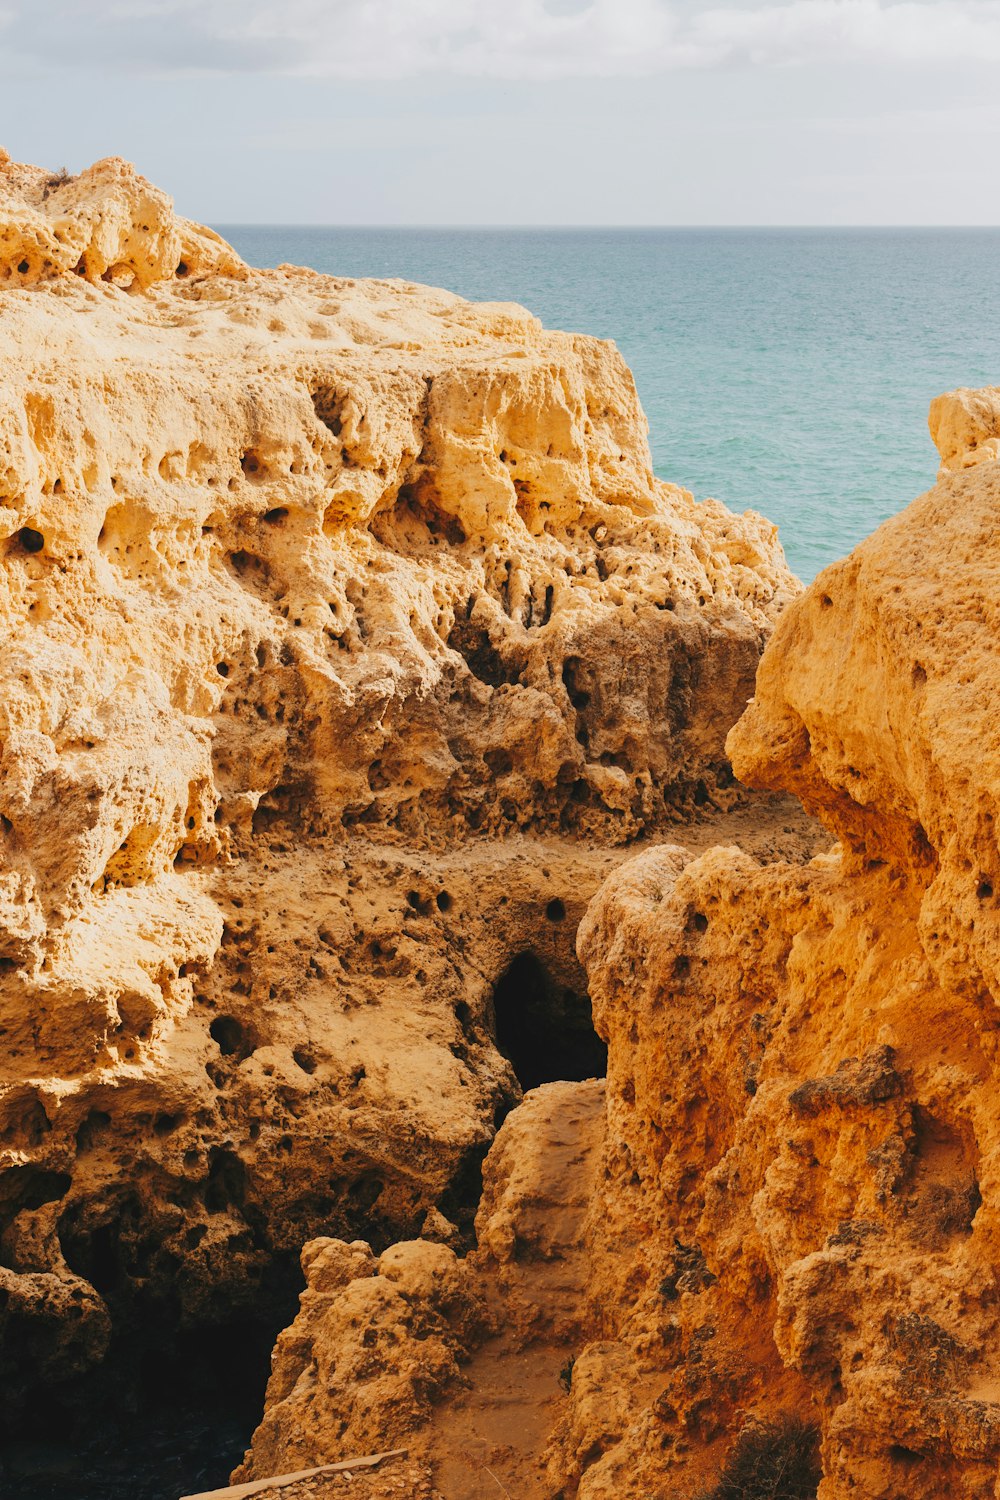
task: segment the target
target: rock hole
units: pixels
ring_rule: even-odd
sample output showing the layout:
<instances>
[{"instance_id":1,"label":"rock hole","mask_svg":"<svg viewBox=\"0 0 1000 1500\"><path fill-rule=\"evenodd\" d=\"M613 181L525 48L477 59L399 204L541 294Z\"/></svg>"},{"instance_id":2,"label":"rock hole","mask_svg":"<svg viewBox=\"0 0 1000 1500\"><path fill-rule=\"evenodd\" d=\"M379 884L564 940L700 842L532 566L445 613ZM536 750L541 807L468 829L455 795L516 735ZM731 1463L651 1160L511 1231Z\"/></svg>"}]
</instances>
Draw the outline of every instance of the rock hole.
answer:
<instances>
[{"instance_id":1,"label":"rock hole","mask_svg":"<svg viewBox=\"0 0 1000 1500\"><path fill-rule=\"evenodd\" d=\"M442 890L437 895L435 899L438 910L443 913L447 913L452 908L453 900L450 894L447 890Z\"/></svg>"},{"instance_id":2,"label":"rock hole","mask_svg":"<svg viewBox=\"0 0 1000 1500\"><path fill-rule=\"evenodd\" d=\"M178 1297L163 1290L175 1283L182 1258L200 1258L209 1225L195 1222L167 1249L142 1221L137 1198L127 1195L113 1210L113 1216L96 1225L87 1213L68 1211L60 1219L59 1236L68 1265L92 1284L111 1308L115 1332L105 1362L41 1399L30 1399L14 1440L23 1444L30 1468L4 1476L4 1500L109 1500L118 1495L145 1500L227 1484L228 1472L238 1463L258 1422L274 1338L294 1314L302 1284L294 1253L274 1255L273 1269L252 1297L212 1300L195 1325L178 1317ZM238 1161L234 1153L216 1153L209 1170L213 1202L240 1193ZM229 1242L238 1261L245 1259L247 1235L232 1234Z\"/></svg>"},{"instance_id":3,"label":"rock hole","mask_svg":"<svg viewBox=\"0 0 1000 1500\"><path fill-rule=\"evenodd\" d=\"M110 1222L100 1223L85 1230L80 1222L79 1211L70 1210L60 1218L58 1231L61 1248L67 1264L73 1272L88 1281L103 1298L114 1291L122 1281L122 1268L115 1225Z\"/></svg>"},{"instance_id":4,"label":"rock hole","mask_svg":"<svg viewBox=\"0 0 1000 1500\"><path fill-rule=\"evenodd\" d=\"M78 1151L83 1152L91 1149L103 1139L111 1125L111 1115L104 1111L93 1108L86 1116L77 1129L75 1137Z\"/></svg>"},{"instance_id":5,"label":"rock hole","mask_svg":"<svg viewBox=\"0 0 1000 1500\"><path fill-rule=\"evenodd\" d=\"M473 1029L472 1022L473 1018L471 1008L465 1000L457 1001L454 1007L454 1013L464 1034L468 1040L472 1038Z\"/></svg>"},{"instance_id":6,"label":"rock hole","mask_svg":"<svg viewBox=\"0 0 1000 1500\"><path fill-rule=\"evenodd\" d=\"M210 1213L223 1212L231 1207L241 1208L246 1199L247 1175L245 1164L237 1154L227 1148L213 1148L205 1191L205 1205Z\"/></svg>"},{"instance_id":7,"label":"rock hole","mask_svg":"<svg viewBox=\"0 0 1000 1500\"><path fill-rule=\"evenodd\" d=\"M265 523L269 525L274 526L281 524L288 516L288 509L285 507L275 507L265 512L262 518Z\"/></svg>"},{"instance_id":8,"label":"rock hole","mask_svg":"<svg viewBox=\"0 0 1000 1500\"><path fill-rule=\"evenodd\" d=\"M506 683L513 684L519 681L521 673L521 662L516 662L508 666L486 629L467 622L456 622L449 634L447 642L449 649L458 652L464 659L471 673L482 682L491 687L496 687Z\"/></svg>"},{"instance_id":9,"label":"rock hole","mask_svg":"<svg viewBox=\"0 0 1000 1500\"><path fill-rule=\"evenodd\" d=\"M562 680L572 705L576 710L581 711L589 706L591 699L590 693L579 684L578 676L581 666L580 658L568 657L563 664L562 675Z\"/></svg>"},{"instance_id":10,"label":"rock hole","mask_svg":"<svg viewBox=\"0 0 1000 1500\"><path fill-rule=\"evenodd\" d=\"M319 388L312 393L312 401L317 418L333 436L340 437L343 426L343 411L344 399L334 387Z\"/></svg>"},{"instance_id":11,"label":"rock hole","mask_svg":"<svg viewBox=\"0 0 1000 1500\"><path fill-rule=\"evenodd\" d=\"M363 1175L350 1186L347 1195L349 1206L364 1216L368 1215L384 1189L384 1182L377 1175L368 1173Z\"/></svg>"},{"instance_id":12,"label":"rock hole","mask_svg":"<svg viewBox=\"0 0 1000 1500\"><path fill-rule=\"evenodd\" d=\"M30 1097L21 1100L18 1104L11 1104L5 1112L7 1120L0 1132L0 1144L20 1149L25 1146L38 1146L51 1133L51 1123L40 1099ZM2 1201L2 1185L6 1178L0 1177L0 1201Z\"/></svg>"},{"instance_id":13,"label":"rock hole","mask_svg":"<svg viewBox=\"0 0 1000 1500\"><path fill-rule=\"evenodd\" d=\"M566 915L566 910L564 902L559 898L553 898L546 905L545 913L548 920L554 922L559 922L563 921Z\"/></svg>"},{"instance_id":14,"label":"rock hole","mask_svg":"<svg viewBox=\"0 0 1000 1500\"><path fill-rule=\"evenodd\" d=\"M510 1061L523 1091L557 1080L579 1081L605 1075L607 1064L607 1049L594 1030L589 995L557 984L539 958L528 950L515 956L494 987L493 1000L497 1046Z\"/></svg>"},{"instance_id":15,"label":"rock hole","mask_svg":"<svg viewBox=\"0 0 1000 1500\"><path fill-rule=\"evenodd\" d=\"M31 1211L64 1197L71 1186L72 1179L68 1173L44 1169L33 1165L15 1165L7 1168L3 1175L0 1199L0 1215L5 1223L24 1210Z\"/></svg>"},{"instance_id":16,"label":"rock hole","mask_svg":"<svg viewBox=\"0 0 1000 1500\"><path fill-rule=\"evenodd\" d=\"M485 751L484 760L492 775L497 776L509 774L513 770L514 764L513 757L508 750L500 748Z\"/></svg>"},{"instance_id":17,"label":"rock hole","mask_svg":"<svg viewBox=\"0 0 1000 1500\"><path fill-rule=\"evenodd\" d=\"M892 1444L888 1450L888 1456L892 1462L908 1469L920 1464L924 1461L924 1456L916 1451L901 1444Z\"/></svg>"},{"instance_id":18,"label":"rock hole","mask_svg":"<svg viewBox=\"0 0 1000 1500\"><path fill-rule=\"evenodd\" d=\"M44 535L39 531L31 527L25 526L18 531L17 538L21 548L27 553L34 554L41 552L45 544Z\"/></svg>"},{"instance_id":19,"label":"rock hole","mask_svg":"<svg viewBox=\"0 0 1000 1500\"><path fill-rule=\"evenodd\" d=\"M218 1046L221 1053L227 1056L242 1052L243 1056L249 1055L251 1049L247 1047L244 1029L240 1022L233 1017L227 1015L215 1018L211 1023L209 1029L210 1035Z\"/></svg>"}]
</instances>

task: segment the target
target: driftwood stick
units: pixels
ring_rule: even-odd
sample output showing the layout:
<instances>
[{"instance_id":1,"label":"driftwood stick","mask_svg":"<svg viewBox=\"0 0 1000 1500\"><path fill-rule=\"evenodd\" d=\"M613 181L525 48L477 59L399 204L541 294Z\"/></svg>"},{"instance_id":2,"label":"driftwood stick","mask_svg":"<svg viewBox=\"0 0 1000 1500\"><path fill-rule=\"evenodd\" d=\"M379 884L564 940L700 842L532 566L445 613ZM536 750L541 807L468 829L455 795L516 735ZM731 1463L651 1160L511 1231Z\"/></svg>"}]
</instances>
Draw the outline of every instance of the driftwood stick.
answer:
<instances>
[{"instance_id":1,"label":"driftwood stick","mask_svg":"<svg viewBox=\"0 0 1000 1500\"><path fill-rule=\"evenodd\" d=\"M184 1497L180 1500L239 1500L275 1488L283 1487L304 1479L331 1474L375 1467L387 1459L405 1456L409 1450L402 1448L294 1472Z\"/></svg>"}]
</instances>

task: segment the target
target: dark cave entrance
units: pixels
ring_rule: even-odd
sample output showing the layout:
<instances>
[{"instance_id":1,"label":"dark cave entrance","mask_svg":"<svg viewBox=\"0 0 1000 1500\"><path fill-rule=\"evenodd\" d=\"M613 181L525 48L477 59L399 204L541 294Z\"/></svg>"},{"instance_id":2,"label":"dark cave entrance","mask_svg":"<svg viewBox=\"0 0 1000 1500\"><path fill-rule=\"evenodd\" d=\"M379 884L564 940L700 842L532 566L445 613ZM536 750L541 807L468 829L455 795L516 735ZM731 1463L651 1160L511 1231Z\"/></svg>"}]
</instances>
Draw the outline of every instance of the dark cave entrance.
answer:
<instances>
[{"instance_id":1,"label":"dark cave entrance","mask_svg":"<svg viewBox=\"0 0 1000 1500\"><path fill-rule=\"evenodd\" d=\"M67 1208L58 1222L59 1241L68 1267L95 1287L112 1312L112 1341L104 1362L79 1378L28 1387L0 1420L0 1493L4 1500L164 1500L225 1485L260 1420L273 1340L293 1319L302 1283L297 1254L273 1251L257 1285L220 1287L194 1314L200 1320L189 1326L173 1279L184 1264L160 1243L158 1226L145 1221L139 1199L126 1191L111 1214L99 1222L79 1204ZM594 1031L583 971L542 944L543 958L529 949L516 954L496 982L492 996L497 1044L510 1061L524 1091L546 1082L604 1076L608 1052ZM481 1189L481 1169L488 1142L471 1148L441 1201L441 1209L469 1240ZM247 1208L245 1173L235 1152L214 1150L204 1188L208 1212ZM396 1236L376 1216L368 1182L362 1195L348 1194L350 1215L337 1233L387 1243ZM222 1056L239 1056L245 1041L234 1021L218 1017L211 1032ZM64 1193L69 1183L58 1177L22 1195L26 1209ZM567 916L563 901L553 898L544 910L549 923L561 924ZM496 1124L517 1100L511 1086L497 1105ZM110 1126L108 1116L94 1115L94 1129ZM468 1012L462 1026L474 1025Z\"/></svg>"},{"instance_id":2,"label":"dark cave entrance","mask_svg":"<svg viewBox=\"0 0 1000 1500\"><path fill-rule=\"evenodd\" d=\"M555 1080L577 1081L604 1076L607 1066L607 1047L594 1030L590 998L586 993L558 984L535 953L527 950L516 955L496 983L493 994L497 1046L510 1062L524 1091Z\"/></svg>"},{"instance_id":3,"label":"dark cave entrance","mask_svg":"<svg viewBox=\"0 0 1000 1500\"><path fill-rule=\"evenodd\" d=\"M274 1339L293 1318L302 1284L297 1257L279 1256L258 1290L259 1310L218 1307L219 1320L188 1326L169 1296L131 1295L122 1270L122 1250L114 1224L89 1236L74 1234L68 1247L76 1269L100 1284L112 1313L112 1340L104 1360L81 1377L29 1387L15 1414L0 1418L0 1493L4 1500L166 1500L227 1485L229 1473L241 1459L261 1416Z\"/></svg>"},{"instance_id":4,"label":"dark cave entrance","mask_svg":"<svg viewBox=\"0 0 1000 1500\"><path fill-rule=\"evenodd\" d=\"M138 1359L133 1351L112 1347L104 1367L92 1372L86 1392L77 1383L48 1387L39 1393L36 1413L27 1415L0 1443L0 1492L6 1500L176 1500L177 1496L226 1486L231 1469L239 1463L261 1416L271 1350L278 1328L243 1322L198 1328L178 1337L162 1362L151 1347Z\"/></svg>"}]
</instances>

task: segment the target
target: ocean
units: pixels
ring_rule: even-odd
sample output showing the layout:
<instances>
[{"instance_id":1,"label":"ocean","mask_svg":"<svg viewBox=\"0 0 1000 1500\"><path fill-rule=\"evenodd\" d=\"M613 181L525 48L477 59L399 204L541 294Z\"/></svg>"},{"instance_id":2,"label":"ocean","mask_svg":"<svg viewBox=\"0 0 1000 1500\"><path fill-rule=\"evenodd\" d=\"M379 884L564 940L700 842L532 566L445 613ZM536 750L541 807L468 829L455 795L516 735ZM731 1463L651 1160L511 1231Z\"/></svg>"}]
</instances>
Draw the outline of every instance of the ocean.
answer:
<instances>
[{"instance_id":1,"label":"ocean","mask_svg":"<svg viewBox=\"0 0 1000 1500\"><path fill-rule=\"evenodd\" d=\"M549 327L586 332L615 341L631 366L647 416L655 471L702 497L714 496L736 511L754 507L777 523L790 565L805 580L848 551L885 519L933 483L938 461L925 424L931 398L949 388L1000 383L1000 229L605 230L477 230L234 226L218 227L247 261L262 267L288 262L351 277L396 277L441 286L476 300L512 300L524 304Z\"/></svg>"}]
</instances>

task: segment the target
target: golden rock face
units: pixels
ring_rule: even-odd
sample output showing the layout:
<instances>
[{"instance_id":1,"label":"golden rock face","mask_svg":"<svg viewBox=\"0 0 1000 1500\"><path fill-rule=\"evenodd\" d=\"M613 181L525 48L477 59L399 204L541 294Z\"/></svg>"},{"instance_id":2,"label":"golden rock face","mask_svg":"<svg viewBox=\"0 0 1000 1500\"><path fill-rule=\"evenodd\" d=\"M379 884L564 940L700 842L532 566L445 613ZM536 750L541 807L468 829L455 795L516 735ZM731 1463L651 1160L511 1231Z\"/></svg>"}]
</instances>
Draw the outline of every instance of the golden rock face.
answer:
<instances>
[{"instance_id":1,"label":"golden rock face","mask_svg":"<svg viewBox=\"0 0 1000 1500\"><path fill-rule=\"evenodd\" d=\"M782 1408L820 1424L824 1500L850 1496L993 1497L1000 1451L996 1348L996 1005L1000 1000L997 819L1000 778L998 599L1000 471L984 462L952 473L819 579L786 611L761 661L754 701L728 738L735 771L747 784L793 790L840 842L804 867L760 866L737 849L716 849L695 860L670 847L651 851L614 874L593 902L579 934L599 1030L609 1038L607 1183L602 1191L591 1286L608 1304L621 1286L620 1336L636 1350L663 1325L655 1288L671 1284L679 1243L697 1249L703 1282L672 1302L676 1348L664 1363L667 1422L622 1436L636 1472L659 1473L657 1436L721 1445L748 1410L766 1418ZM599 1463L580 1493L604 1495Z\"/></svg>"},{"instance_id":2,"label":"golden rock face","mask_svg":"<svg viewBox=\"0 0 1000 1500\"><path fill-rule=\"evenodd\" d=\"M768 1492L715 1487L721 1472L785 1472L787 1492L834 1500L994 1500L1000 1462L996 1020L1000 991L1000 715L1000 468L991 462L953 463L955 422L937 426L945 464L938 485L821 577L785 610L760 663L754 699L727 739L735 771L748 785L794 792L838 841L807 862L761 861L733 843L704 850L664 842L619 864L590 902L577 936L598 1031L608 1044L606 1102L593 1083L548 1085L510 1114L486 1160L474 1266L482 1301L498 1310L508 1380L495 1403L517 1413L506 1433L482 1414L498 1384L489 1349L468 1351L467 1391L447 1386L432 1423L410 1415L412 1451L459 1493L486 1494L454 1458L462 1433L489 1432L501 1484L529 1498L571 1493L588 1500ZM275 1434L309 1424L306 1387L280 1404L272 1400L249 1462L273 1458ZM312 1351L329 1362L341 1337L335 1317L307 1326L300 1316L302 1367ZM993 394L957 392L935 408L988 413ZM337 1445L331 1423L311 1435L314 1457ZM350 1419L359 1395L343 1392L338 1414Z\"/></svg>"},{"instance_id":3,"label":"golden rock face","mask_svg":"<svg viewBox=\"0 0 1000 1500\"><path fill-rule=\"evenodd\" d=\"M585 991L571 936L586 899L615 860L607 851L700 806L734 801L724 737L751 694L759 653L784 603L797 592L772 526L654 479L635 385L613 346L545 329L521 307L471 304L436 289L249 268L216 236L174 216L168 198L115 158L70 179L0 161L0 619L0 1022L3 1038L0 1276L12 1310L45 1329L44 1376L100 1361L109 1323L171 1286L184 1320L217 1315L216 1295L254 1309L267 1271L317 1233L413 1234L478 1161L517 1082L493 1043L491 989L519 951L533 950L568 994ZM60 1298L80 1303L71 1338Z\"/></svg>"},{"instance_id":4,"label":"golden rock face","mask_svg":"<svg viewBox=\"0 0 1000 1500\"><path fill-rule=\"evenodd\" d=\"M128 290L145 290L154 283L208 271L239 277L247 270L232 248L211 230L175 216L170 198L138 174L132 165L120 158L106 158L76 176L11 162L5 152L0 157L0 285L31 286L72 273L92 283L102 279Z\"/></svg>"}]
</instances>

